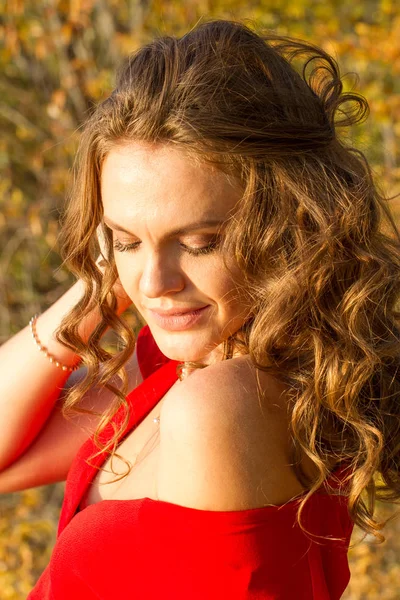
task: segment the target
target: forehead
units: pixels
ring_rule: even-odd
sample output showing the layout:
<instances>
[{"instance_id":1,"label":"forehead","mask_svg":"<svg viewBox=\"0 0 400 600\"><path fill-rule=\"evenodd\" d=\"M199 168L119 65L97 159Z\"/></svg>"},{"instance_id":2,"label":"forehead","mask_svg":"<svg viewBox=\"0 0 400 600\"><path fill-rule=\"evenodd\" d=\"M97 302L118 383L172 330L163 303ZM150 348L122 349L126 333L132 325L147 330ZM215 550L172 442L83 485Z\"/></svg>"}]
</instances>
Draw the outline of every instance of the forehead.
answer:
<instances>
[{"instance_id":1,"label":"forehead","mask_svg":"<svg viewBox=\"0 0 400 600\"><path fill-rule=\"evenodd\" d=\"M230 182L225 174L210 165L196 162L182 150L161 144L157 145L140 142L133 142L112 149L107 155L101 168L101 194L105 214L115 220L144 220L149 223L154 219L162 219L167 221L182 220L187 216L192 218L224 218L228 216L241 196L241 189Z\"/></svg>"}]
</instances>

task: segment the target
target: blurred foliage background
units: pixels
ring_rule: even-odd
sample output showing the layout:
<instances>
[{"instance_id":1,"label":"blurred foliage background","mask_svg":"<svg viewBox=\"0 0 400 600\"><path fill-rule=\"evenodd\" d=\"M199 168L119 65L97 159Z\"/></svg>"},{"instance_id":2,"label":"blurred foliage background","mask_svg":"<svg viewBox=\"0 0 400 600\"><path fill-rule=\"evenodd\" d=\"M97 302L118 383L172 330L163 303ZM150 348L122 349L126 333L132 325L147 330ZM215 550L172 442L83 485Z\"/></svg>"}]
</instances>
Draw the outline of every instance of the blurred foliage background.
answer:
<instances>
[{"instance_id":1,"label":"blurred foliage background","mask_svg":"<svg viewBox=\"0 0 400 600\"><path fill-rule=\"evenodd\" d=\"M0 206L0 344L24 327L34 313L44 311L74 283L74 277L61 266L57 243L60 215L81 125L95 103L107 96L113 88L115 68L121 58L155 36L165 34L181 35L203 18L250 19L253 24L316 43L335 57L342 71L345 90L353 89L366 97L370 106L370 118L349 132L353 144L365 153L381 186L390 197L400 193L400 5L393 0L365 0L358 2L343 0L250 0L243 4L236 0L88 0L0 0ZM20 600L26 597L50 559L65 484L60 483L0 497L0 597L4 600ZM348 600L400 599L400 525L398 517L384 530L387 540L378 546L368 537L349 553L351 581L343 597ZM395 511L394 505L379 505L379 513L385 518ZM400 218L400 202L396 198L390 202L396 218ZM356 529L352 542L362 537Z\"/></svg>"}]
</instances>

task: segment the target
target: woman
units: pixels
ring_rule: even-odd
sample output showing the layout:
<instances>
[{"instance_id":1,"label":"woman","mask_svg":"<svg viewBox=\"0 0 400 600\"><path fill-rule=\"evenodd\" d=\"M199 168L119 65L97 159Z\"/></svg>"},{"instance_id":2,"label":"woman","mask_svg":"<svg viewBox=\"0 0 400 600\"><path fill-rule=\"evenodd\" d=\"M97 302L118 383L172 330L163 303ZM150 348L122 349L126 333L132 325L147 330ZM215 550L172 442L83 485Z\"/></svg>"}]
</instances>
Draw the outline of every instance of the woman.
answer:
<instances>
[{"instance_id":1,"label":"woman","mask_svg":"<svg viewBox=\"0 0 400 600\"><path fill-rule=\"evenodd\" d=\"M32 599L96 598L251 599L339 599L350 580L347 552L354 523L378 537L381 524L374 519L375 473L379 472L393 498L399 498L399 314L394 310L400 288L400 237L363 155L339 139L337 127L358 122L369 107L361 96L343 93L337 64L327 53L308 43L272 34L258 34L235 21L209 20L180 38L162 37L137 50L120 67L115 91L93 111L85 124L61 234L62 258L79 280L59 300L2 346L1 440L0 491L7 492L67 479L56 544L49 565L28 597ZM109 327L116 331L123 347L113 354L101 347L101 337ZM144 323L137 337L121 316L132 303ZM301 57L321 62L309 77L294 64ZM351 99L360 109L346 113L342 104ZM392 231L382 231L384 215ZM367 491L369 503L360 498Z\"/></svg>"}]
</instances>

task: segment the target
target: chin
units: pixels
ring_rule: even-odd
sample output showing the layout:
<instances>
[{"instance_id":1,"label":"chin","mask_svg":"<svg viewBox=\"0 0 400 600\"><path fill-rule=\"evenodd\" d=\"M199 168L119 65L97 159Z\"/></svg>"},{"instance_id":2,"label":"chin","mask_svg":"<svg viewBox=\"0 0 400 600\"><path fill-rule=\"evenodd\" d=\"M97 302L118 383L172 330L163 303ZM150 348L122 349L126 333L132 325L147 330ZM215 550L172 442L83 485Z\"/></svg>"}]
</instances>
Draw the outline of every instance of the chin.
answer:
<instances>
[{"instance_id":1,"label":"chin","mask_svg":"<svg viewBox=\"0 0 400 600\"><path fill-rule=\"evenodd\" d=\"M179 340L178 337L174 338L169 334L167 336L167 343L164 343L165 337L159 338L152 332L153 336L157 345L162 353L169 359L181 362L187 361L204 363L205 364L209 364L209 356L213 349L215 351L215 345L211 348L207 350L204 349L204 345L194 346L192 339L186 343L182 340Z\"/></svg>"},{"instance_id":2,"label":"chin","mask_svg":"<svg viewBox=\"0 0 400 600\"><path fill-rule=\"evenodd\" d=\"M213 323L209 323L202 326L190 328L180 331L169 331L161 328L156 324L147 322L154 339L161 352L170 359L181 362L185 361L198 362L209 364L222 357L223 343L223 339L221 339L221 330L224 326Z\"/></svg>"}]
</instances>

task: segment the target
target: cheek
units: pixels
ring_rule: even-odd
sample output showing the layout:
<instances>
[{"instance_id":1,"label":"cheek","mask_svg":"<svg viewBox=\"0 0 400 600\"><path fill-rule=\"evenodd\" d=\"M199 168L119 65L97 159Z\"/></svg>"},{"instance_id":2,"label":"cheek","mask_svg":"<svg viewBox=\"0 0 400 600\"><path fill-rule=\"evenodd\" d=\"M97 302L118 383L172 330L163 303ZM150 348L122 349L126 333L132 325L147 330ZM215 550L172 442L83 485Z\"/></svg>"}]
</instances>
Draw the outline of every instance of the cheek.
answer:
<instances>
[{"instance_id":1,"label":"cheek","mask_svg":"<svg viewBox=\"0 0 400 600\"><path fill-rule=\"evenodd\" d=\"M242 303L243 292L239 284L235 282L231 274L222 266L211 271L209 269L205 275L206 290L210 296L221 305L225 305L230 312L237 310L237 305Z\"/></svg>"},{"instance_id":2,"label":"cheek","mask_svg":"<svg viewBox=\"0 0 400 600\"><path fill-rule=\"evenodd\" d=\"M123 257L122 258L117 254L115 254L115 265L118 275L120 281L122 285L129 295L134 293L137 289L139 280L139 273L137 267L135 269L135 264Z\"/></svg>"},{"instance_id":3,"label":"cheek","mask_svg":"<svg viewBox=\"0 0 400 600\"><path fill-rule=\"evenodd\" d=\"M125 262L126 261L120 260L120 259L118 254L114 252L114 258L115 266L119 276L119 277L122 283L124 278L125 279L128 272L127 266Z\"/></svg>"},{"instance_id":4,"label":"cheek","mask_svg":"<svg viewBox=\"0 0 400 600\"><path fill-rule=\"evenodd\" d=\"M245 309L250 309L252 305L250 295L242 285L243 277L241 271L232 268L232 274L224 269L223 275L220 274L218 280L219 295L222 304L226 305L227 311L231 314L241 312Z\"/></svg>"}]
</instances>

